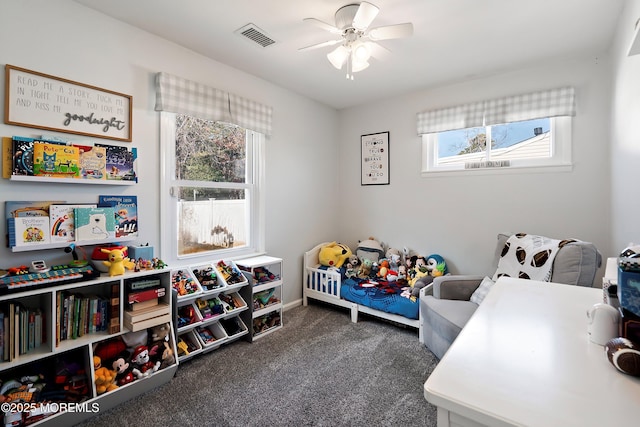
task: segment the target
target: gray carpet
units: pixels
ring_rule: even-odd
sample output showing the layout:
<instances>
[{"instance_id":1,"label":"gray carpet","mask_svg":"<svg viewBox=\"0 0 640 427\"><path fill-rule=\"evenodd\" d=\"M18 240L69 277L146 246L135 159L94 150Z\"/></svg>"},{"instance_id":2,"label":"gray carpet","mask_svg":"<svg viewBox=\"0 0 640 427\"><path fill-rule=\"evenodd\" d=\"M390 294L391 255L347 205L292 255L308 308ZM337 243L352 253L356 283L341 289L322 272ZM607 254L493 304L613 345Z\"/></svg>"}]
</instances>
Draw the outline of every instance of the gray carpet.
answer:
<instances>
[{"instance_id":1,"label":"gray carpet","mask_svg":"<svg viewBox=\"0 0 640 427\"><path fill-rule=\"evenodd\" d=\"M423 398L423 384L438 362L435 356L419 343L416 331L361 315L358 324L351 323L348 312L336 307L312 304L306 307L301 306L285 312L283 328L253 343L238 341L183 363L170 383L88 420L85 426L206 426L436 426L436 409Z\"/></svg>"}]
</instances>

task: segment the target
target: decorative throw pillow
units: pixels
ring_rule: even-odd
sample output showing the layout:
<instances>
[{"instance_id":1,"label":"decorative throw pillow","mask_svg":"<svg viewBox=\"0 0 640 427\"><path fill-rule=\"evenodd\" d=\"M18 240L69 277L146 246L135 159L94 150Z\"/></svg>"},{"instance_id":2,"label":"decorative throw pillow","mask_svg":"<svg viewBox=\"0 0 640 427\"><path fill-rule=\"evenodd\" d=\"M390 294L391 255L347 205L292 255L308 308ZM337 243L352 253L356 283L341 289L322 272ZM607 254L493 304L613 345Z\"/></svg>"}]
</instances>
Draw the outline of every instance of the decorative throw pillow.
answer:
<instances>
[{"instance_id":1,"label":"decorative throw pillow","mask_svg":"<svg viewBox=\"0 0 640 427\"><path fill-rule=\"evenodd\" d=\"M471 296L470 301L475 303L479 305L484 299L495 282L488 277L486 275L479 286L474 292Z\"/></svg>"}]
</instances>

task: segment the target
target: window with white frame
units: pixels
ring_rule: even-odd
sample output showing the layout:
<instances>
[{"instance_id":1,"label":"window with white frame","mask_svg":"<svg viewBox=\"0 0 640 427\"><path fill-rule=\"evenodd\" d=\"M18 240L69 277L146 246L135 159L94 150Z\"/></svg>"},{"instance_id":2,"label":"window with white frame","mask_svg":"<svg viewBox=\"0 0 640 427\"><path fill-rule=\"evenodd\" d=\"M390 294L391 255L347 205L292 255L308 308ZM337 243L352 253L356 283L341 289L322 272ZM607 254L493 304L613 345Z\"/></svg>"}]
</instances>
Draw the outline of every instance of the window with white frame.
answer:
<instances>
[{"instance_id":1,"label":"window with white frame","mask_svg":"<svg viewBox=\"0 0 640 427\"><path fill-rule=\"evenodd\" d=\"M511 171L521 168L553 168L557 170L571 170L571 116L575 114L573 88L564 88L465 105L439 110L434 110L418 114L418 131L422 136L423 157L422 172L424 176L445 172L467 173L481 171Z\"/></svg>"},{"instance_id":2,"label":"window with white frame","mask_svg":"<svg viewBox=\"0 0 640 427\"><path fill-rule=\"evenodd\" d=\"M161 111L161 133L163 176L161 188L162 258L169 263L184 260L190 263L262 253L265 247L263 182L265 134L270 132L271 108L230 94L160 72L157 81L156 110Z\"/></svg>"}]
</instances>

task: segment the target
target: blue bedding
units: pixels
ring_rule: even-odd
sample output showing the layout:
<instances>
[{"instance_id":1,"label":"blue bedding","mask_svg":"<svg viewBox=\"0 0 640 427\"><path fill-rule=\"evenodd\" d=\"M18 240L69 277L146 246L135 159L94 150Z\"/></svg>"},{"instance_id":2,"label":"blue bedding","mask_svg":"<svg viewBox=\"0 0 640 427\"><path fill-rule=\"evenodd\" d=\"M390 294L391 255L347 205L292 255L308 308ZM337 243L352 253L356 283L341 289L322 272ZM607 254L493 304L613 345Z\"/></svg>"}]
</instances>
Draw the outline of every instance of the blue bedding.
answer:
<instances>
[{"instance_id":1,"label":"blue bedding","mask_svg":"<svg viewBox=\"0 0 640 427\"><path fill-rule=\"evenodd\" d=\"M389 313L397 314L410 319L419 319L419 302L410 298L410 292L406 292L406 286L401 286L394 282L367 280L369 279L349 278L342 281L341 290L341 297L346 300L375 309Z\"/></svg>"}]
</instances>

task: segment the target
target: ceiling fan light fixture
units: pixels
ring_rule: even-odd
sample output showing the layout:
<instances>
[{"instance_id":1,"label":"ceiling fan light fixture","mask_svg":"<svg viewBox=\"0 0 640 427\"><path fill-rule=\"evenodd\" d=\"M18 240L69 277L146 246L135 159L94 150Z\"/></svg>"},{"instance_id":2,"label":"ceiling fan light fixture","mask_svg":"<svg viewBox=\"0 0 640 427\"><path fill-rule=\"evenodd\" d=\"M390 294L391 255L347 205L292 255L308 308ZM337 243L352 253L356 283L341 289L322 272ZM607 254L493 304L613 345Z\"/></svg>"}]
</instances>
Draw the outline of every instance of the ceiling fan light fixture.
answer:
<instances>
[{"instance_id":1,"label":"ceiling fan light fixture","mask_svg":"<svg viewBox=\"0 0 640 427\"><path fill-rule=\"evenodd\" d=\"M351 72L354 73L361 71L369 67L370 64L366 61L362 61L358 60L354 57L353 56L351 67Z\"/></svg>"},{"instance_id":2,"label":"ceiling fan light fixture","mask_svg":"<svg viewBox=\"0 0 640 427\"><path fill-rule=\"evenodd\" d=\"M368 44L360 41L353 44L352 49L353 53L354 61L357 60L361 62L367 62L371 55L371 50Z\"/></svg>"},{"instance_id":3,"label":"ceiling fan light fixture","mask_svg":"<svg viewBox=\"0 0 640 427\"><path fill-rule=\"evenodd\" d=\"M327 57L331 64L337 69L341 69L344 64L350 55L350 51L344 46L340 46L335 49L327 55Z\"/></svg>"}]
</instances>

